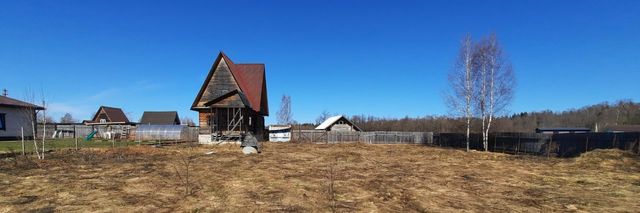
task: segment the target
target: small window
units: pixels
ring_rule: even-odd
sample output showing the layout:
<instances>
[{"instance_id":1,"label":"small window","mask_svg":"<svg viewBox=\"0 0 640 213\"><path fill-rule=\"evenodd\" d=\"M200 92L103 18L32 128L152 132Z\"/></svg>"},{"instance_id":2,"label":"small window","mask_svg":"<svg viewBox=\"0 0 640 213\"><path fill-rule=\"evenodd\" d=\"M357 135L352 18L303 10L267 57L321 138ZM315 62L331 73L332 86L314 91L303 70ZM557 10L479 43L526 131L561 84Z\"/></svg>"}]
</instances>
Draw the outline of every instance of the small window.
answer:
<instances>
[{"instance_id":1,"label":"small window","mask_svg":"<svg viewBox=\"0 0 640 213\"><path fill-rule=\"evenodd\" d=\"M100 119L100 123L107 123L106 120L107 119Z\"/></svg>"},{"instance_id":2,"label":"small window","mask_svg":"<svg viewBox=\"0 0 640 213\"><path fill-rule=\"evenodd\" d=\"M6 130L6 122L5 117L6 117L5 115L7 114L1 113L0 116L0 130Z\"/></svg>"}]
</instances>

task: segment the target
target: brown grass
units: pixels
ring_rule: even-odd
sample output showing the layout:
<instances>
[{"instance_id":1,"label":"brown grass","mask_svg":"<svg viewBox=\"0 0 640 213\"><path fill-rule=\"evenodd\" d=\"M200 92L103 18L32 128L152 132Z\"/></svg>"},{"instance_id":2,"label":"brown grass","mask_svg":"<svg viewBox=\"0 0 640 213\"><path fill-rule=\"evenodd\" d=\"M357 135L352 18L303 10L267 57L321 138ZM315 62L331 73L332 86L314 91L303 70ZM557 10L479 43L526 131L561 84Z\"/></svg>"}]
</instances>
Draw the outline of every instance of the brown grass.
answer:
<instances>
[{"instance_id":1,"label":"brown grass","mask_svg":"<svg viewBox=\"0 0 640 213\"><path fill-rule=\"evenodd\" d=\"M8 158L0 162L0 212L48 211L151 212L349 212L444 212L467 210L471 211L508 212L587 211L600 212L632 212L640 209L640 159L632 154L614 150L597 150L573 159L563 159L475 152L407 145L378 145L344 144L333 145L265 143L263 153L250 156L242 155L237 145L207 146L190 149L177 147L165 148L137 147L72 151L59 151L49 154L46 160ZM184 159L191 159L188 185L184 178L186 164ZM216 153L211 155L203 154L212 150Z\"/></svg>"}]
</instances>

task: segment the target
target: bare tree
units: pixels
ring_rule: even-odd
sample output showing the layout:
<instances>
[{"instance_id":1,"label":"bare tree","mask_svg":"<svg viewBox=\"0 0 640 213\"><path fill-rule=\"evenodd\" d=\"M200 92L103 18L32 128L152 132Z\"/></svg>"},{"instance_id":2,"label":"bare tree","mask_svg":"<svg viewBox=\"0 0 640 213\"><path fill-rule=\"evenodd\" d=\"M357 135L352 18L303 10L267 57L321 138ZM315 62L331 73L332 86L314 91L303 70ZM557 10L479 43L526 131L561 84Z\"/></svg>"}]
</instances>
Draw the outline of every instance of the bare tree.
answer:
<instances>
[{"instance_id":1,"label":"bare tree","mask_svg":"<svg viewBox=\"0 0 640 213\"><path fill-rule=\"evenodd\" d=\"M320 124L326 120L330 117L331 117L331 115L328 111L324 110L316 119L316 125Z\"/></svg>"},{"instance_id":2,"label":"bare tree","mask_svg":"<svg viewBox=\"0 0 640 213\"><path fill-rule=\"evenodd\" d=\"M184 125L191 126L195 126L195 122L189 117L184 117L181 119L181 123Z\"/></svg>"},{"instance_id":3,"label":"bare tree","mask_svg":"<svg viewBox=\"0 0 640 213\"><path fill-rule=\"evenodd\" d=\"M451 89L445 96L445 102L452 113L457 116L464 117L466 122L466 150L469 151L471 121L473 117L472 108L472 98L474 94L474 89L473 80L474 76L472 62L472 51L473 45L471 36L467 35L462 41L461 44L454 68L449 73L448 78Z\"/></svg>"},{"instance_id":4,"label":"bare tree","mask_svg":"<svg viewBox=\"0 0 640 213\"><path fill-rule=\"evenodd\" d=\"M50 116L44 116L44 113L41 113L37 114L37 120L41 123L45 121L47 122L45 123L55 123L54 119Z\"/></svg>"},{"instance_id":5,"label":"bare tree","mask_svg":"<svg viewBox=\"0 0 640 213\"><path fill-rule=\"evenodd\" d=\"M60 123L72 123L76 122L76 121L70 113L65 113L60 119Z\"/></svg>"},{"instance_id":6,"label":"bare tree","mask_svg":"<svg viewBox=\"0 0 640 213\"><path fill-rule=\"evenodd\" d=\"M25 96L22 101L24 101L31 104L20 108L20 114L22 114L24 118L28 119L27 123L31 124L30 128L24 128L23 126L23 129L30 129L32 137L31 139L32 139L34 147L34 151L38 158L38 159L42 159L42 157L38 149L37 138L36 139L37 133L36 135L37 126L38 110L36 106L31 103L34 103L35 97L35 93L29 88L27 88L25 92Z\"/></svg>"},{"instance_id":7,"label":"bare tree","mask_svg":"<svg viewBox=\"0 0 640 213\"><path fill-rule=\"evenodd\" d=\"M515 78L512 67L504 56L502 49L499 45L495 33L486 38L482 39L476 46L473 57L473 65L477 74L475 78L475 95L476 110L481 119L483 147L485 151L488 151L488 135L495 116L505 112L506 108L511 102L513 98L513 93L515 86Z\"/></svg>"},{"instance_id":8,"label":"bare tree","mask_svg":"<svg viewBox=\"0 0 640 213\"><path fill-rule=\"evenodd\" d=\"M47 120L46 110L46 104L44 96L44 92L42 92L42 107L44 107L45 109L42 110L43 114L43 118L42 123L43 126L42 141L41 159L44 159L45 157L45 149L46 131L46 126L48 119ZM53 123L52 121L51 123Z\"/></svg>"},{"instance_id":9,"label":"bare tree","mask_svg":"<svg viewBox=\"0 0 640 213\"><path fill-rule=\"evenodd\" d=\"M283 95L281 101L281 105L279 110L277 114L277 119L279 124L291 124L293 120L292 117L293 116L291 110L291 97L287 95Z\"/></svg>"}]
</instances>

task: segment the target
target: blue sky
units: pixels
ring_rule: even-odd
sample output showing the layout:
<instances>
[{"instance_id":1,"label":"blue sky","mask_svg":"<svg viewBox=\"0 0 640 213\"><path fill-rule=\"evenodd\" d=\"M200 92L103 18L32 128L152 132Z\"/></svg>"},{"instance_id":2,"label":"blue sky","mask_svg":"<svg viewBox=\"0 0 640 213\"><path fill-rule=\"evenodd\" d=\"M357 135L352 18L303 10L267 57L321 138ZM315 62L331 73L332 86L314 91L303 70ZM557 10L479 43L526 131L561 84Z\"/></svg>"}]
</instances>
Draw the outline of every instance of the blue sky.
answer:
<instances>
[{"instance_id":1,"label":"blue sky","mask_svg":"<svg viewBox=\"0 0 640 213\"><path fill-rule=\"evenodd\" d=\"M0 89L7 88L11 97L23 98L27 88L45 94L51 114L56 118L69 111L78 119L89 119L100 105L121 107L136 121L145 110L177 110L181 116L198 118L189 108L218 52L222 50L237 63L266 63L270 114L267 123L274 123L282 94L291 95L294 119L303 122L313 122L322 111L352 115L360 114L390 117L445 115L447 110L442 101L442 92L447 89L446 74L452 67L460 39L469 32L475 39L495 31L515 69L518 85L510 111L564 110L602 102L623 99L640 101L640 1L309 1L0 1Z\"/></svg>"}]
</instances>

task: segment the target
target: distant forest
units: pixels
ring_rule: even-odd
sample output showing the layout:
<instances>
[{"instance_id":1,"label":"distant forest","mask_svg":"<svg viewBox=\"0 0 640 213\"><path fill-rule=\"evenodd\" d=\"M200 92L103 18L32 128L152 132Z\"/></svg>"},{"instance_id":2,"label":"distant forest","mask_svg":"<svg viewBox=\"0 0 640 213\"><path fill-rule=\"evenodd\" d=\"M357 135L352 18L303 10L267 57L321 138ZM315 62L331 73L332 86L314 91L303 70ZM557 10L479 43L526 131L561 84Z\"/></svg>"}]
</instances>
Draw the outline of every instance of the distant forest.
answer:
<instances>
[{"instance_id":1,"label":"distant forest","mask_svg":"<svg viewBox=\"0 0 640 213\"><path fill-rule=\"evenodd\" d=\"M618 101L612 104L606 102L577 109L573 109L561 112L544 111L540 112L527 112L514 114L497 118L494 124L491 128L492 132L534 132L536 128L549 127L586 127L595 130L597 124L598 131L605 131L611 127L621 125L640 125L640 103L625 100L623 101ZM430 116L415 118L411 118L407 117L399 119L380 118L372 116L358 115L349 117L356 125L366 131L411 131L434 132L465 132L465 124L463 120L444 116ZM472 132L480 132L480 120L474 120L472 126Z\"/></svg>"}]
</instances>

